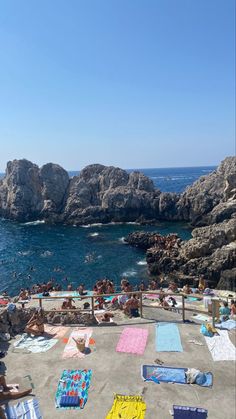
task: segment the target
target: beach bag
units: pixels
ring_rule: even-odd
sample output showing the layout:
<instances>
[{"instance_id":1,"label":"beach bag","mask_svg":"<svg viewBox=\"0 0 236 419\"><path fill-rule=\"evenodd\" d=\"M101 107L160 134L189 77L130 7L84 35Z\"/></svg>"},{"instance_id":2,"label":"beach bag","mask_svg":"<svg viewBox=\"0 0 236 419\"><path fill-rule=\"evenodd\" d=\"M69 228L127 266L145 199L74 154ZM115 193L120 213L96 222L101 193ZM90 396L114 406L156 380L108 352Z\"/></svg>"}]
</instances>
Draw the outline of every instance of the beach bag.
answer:
<instances>
[{"instance_id":1,"label":"beach bag","mask_svg":"<svg viewBox=\"0 0 236 419\"><path fill-rule=\"evenodd\" d=\"M200 330L201 333L205 336L212 337L214 334L210 331L208 330L205 324L202 324Z\"/></svg>"},{"instance_id":2,"label":"beach bag","mask_svg":"<svg viewBox=\"0 0 236 419\"><path fill-rule=\"evenodd\" d=\"M78 338L76 341L74 338L74 340L79 351L83 353L85 350L85 346L86 340L83 338Z\"/></svg>"}]
</instances>

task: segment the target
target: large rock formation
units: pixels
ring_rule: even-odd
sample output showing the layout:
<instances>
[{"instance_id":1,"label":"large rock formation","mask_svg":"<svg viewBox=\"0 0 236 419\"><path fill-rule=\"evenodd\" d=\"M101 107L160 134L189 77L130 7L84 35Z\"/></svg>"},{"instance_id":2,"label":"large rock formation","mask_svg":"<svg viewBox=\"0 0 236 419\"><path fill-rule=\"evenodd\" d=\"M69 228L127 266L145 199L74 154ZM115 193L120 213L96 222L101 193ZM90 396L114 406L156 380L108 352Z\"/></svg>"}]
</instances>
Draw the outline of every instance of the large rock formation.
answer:
<instances>
[{"instance_id":1,"label":"large rock formation","mask_svg":"<svg viewBox=\"0 0 236 419\"><path fill-rule=\"evenodd\" d=\"M12 162L8 162L5 176L0 182L0 215L4 217L20 221L27 221L42 218L52 217L61 212L65 194L69 183L69 177L67 172L58 165L50 163L43 166L41 169L36 165L24 159L22 160L15 160Z\"/></svg>"},{"instance_id":2,"label":"large rock formation","mask_svg":"<svg viewBox=\"0 0 236 419\"><path fill-rule=\"evenodd\" d=\"M7 164L6 175L0 182L0 216L19 221L32 221L38 219L45 219L49 224L53 222L78 225L99 222L137 221L141 222L166 220L173 221L186 221L199 228L193 230L193 238L180 246L178 240L173 248L166 248L160 245L161 239L148 251L149 272L177 272L187 275L204 274L213 281L230 281L229 276L222 272L232 269L235 263L235 246L236 234L235 230L236 198L236 157L228 157L220 165L217 170L206 176L203 176L181 194L165 193L155 189L152 181L141 173L135 172L129 174L120 168L108 167L98 164L88 166L81 171L80 175L69 179L68 173L60 166L50 163L45 165L41 168L26 160L15 160ZM153 246L151 237L141 240L142 247Z\"/></svg>"},{"instance_id":3,"label":"large rock formation","mask_svg":"<svg viewBox=\"0 0 236 419\"><path fill-rule=\"evenodd\" d=\"M235 279L236 254L236 218L233 217L220 223L194 229L192 233L193 238L187 241L181 241L176 235L160 236L160 234L135 232L130 234L126 240L129 244L143 249L147 249L146 256L150 275L168 275L171 280L174 276L177 280L184 277L193 278L203 276L214 286L221 288L234 290L236 286Z\"/></svg>"},{"instance_id":4,"label":"large rock formation","mask_svg":"<svg viewBox=\"0 0 236 419\"><path fill-rule=\"evenodd\" d=\"M149 178L138 172L128 173L120 168L108 167L97 164L88 166L81 171L80 175L69 179L68 173L58 165L50 163L45 165L41 168L26 160L15 160L8 163L5 177L0 182L0 216L20 221L28 221L38 219L44 219L48 222L58 222L78 224L117 221L184 220L198 226L221 222L229 218L236 211L236 176L235 172L236 158L230 157L224 160L216 171L207 176L201 178L180 195L173 193L162 193L154 187L153 183Z\"/></svg>"}]
</instances>

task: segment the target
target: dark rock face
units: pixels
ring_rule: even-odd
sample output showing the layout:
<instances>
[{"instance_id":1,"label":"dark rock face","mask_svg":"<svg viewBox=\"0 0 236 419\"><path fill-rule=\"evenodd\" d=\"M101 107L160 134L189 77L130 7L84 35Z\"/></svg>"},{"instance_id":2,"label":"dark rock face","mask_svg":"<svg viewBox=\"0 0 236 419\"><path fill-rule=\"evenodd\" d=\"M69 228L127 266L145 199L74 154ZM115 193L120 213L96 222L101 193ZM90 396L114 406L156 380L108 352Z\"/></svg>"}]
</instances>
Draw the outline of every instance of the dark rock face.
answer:
<instances>
[{"instance_id":1,"label":"dark rock face","mask_svg":"<svg viewBox=\"0 0 236 419\"><path fill-rule=\"evenodd\" d=\"M138 232L130 234L126 239L129 244L147 250L146 257L149 273L153 275L168 274L171 280L173 276L179 278L183 277L194 278L202 275L213 285L223 286L230 285L229 289L233 289L233 279L236 263L236 218L231 218L230 220L226 220L221 223L199 228L193 230L192 234L193 238L185 242L180 240L177 235L162 236L152 233L142 233ZM236 278L234 275L234 283Z\"/></svg>"}]
</instances>

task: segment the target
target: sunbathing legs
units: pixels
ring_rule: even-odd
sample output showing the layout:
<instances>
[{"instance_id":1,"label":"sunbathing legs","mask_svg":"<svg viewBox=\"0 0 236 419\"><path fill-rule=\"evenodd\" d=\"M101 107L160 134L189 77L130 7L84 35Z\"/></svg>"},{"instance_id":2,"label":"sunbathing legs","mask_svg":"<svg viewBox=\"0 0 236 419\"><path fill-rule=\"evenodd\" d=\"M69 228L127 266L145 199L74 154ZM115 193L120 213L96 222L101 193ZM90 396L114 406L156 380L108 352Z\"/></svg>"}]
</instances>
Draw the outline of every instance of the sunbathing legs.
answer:
<instances>
[{"instance_id":1,"label":"sunbathing legs","mask_svg":"<svg viewBox=\"0 0 236 419\"><path fill-rule=\"evenodd\" d=\"M27 396L29 394L33 391L32 390L31 388L20 392L11 392L11 387L6 384L6 381L4 376L2 374L0 377L0 401L6 401L16 399ZM1 419L1 415L0 417Z\"/></svg>"}]
</instances>

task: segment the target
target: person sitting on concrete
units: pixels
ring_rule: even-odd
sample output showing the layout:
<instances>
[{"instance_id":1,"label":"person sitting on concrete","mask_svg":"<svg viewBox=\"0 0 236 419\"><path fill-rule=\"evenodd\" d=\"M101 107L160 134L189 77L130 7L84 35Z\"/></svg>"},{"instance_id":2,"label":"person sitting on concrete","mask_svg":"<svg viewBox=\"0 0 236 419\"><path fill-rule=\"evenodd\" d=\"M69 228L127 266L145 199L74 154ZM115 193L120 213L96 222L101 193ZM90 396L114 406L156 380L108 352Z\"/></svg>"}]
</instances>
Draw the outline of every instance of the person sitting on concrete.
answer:
<instances>
[{"instance_id":1,"label":"person sitting on concrete","mask_svg":"<svg viewBox=\"0 0 236 419\"><path fill-rule=\"evenodd\" d=\"M76 309L76 306L75 306L71 303L75 301L71 298L67 298L63 301L62 306L61 308L63 309L72 310Z\"/></svg>"},{"instance_id":2,"label":"person sitting on concrete","mask_svg":"<svg viewBox=\"0 0 236 419\"><path fill-rule=\"evenodd\" d=\"M165 309L166 310L169 306L168 302L164 299L166 298L161 298L163 297L159 298L160 302L159 305Z\"/></svg>"},{"instance_id":3,"label":"person sitting on concrete","mask_svg":"<svg viewBox=\"0 0 236 419\"><path fill-rule=\"evenodd\" d=\"M139 301L136 294L133 294L126 302L124 306L124 313L128 315L130 317L138 317L140 316L139 311Z\"/></svg>"},{"instance_id":4,"label":"person sitting on concrete","mask_svg":"<svg viewBox=\"0 0 236 419\"><path fill-rule=\"evenodd\" d=\"M25 328L25 332L32 335L39 336L43 334L44 332L44 322L42 309L40 309L36 312L35 312L28 322Z\"/></svg>"},{"instance_id":5,"label":"person sitting on concrete","mask_svg":"<svg viewBox=\"0 0 236 419\"><path fill-rule=\"evenodd\" d=\"M78 288L77 289L77 290L79 294L79 295L83 296L87 294L87 293L84 288L84 284L80 284Z\"/></svg>"},{"instance_id":6,"label":"person sitting on concrete","mask_svg":"<svg viewBox=\"0 0 236 419\"><path fill-rule=\"evenodd\" d=\"M27 291L27 290L22 288L20 291L19 298L18 296L18 301L24 301L29 299L29 295Z\"/></svg>"},{"instance_id":7,"label":"person sitting on concrete","mask_svg":"<svg viewBox=\"0 0 236 419\"><path fill-rule=\"evenodd\" d=\"M223 307L222 305L219 310L220 316L220 321L222 322L228 320L230 315L230 307L229 309L228 304L225 300L223 303Z\"/></svg>"},{"instance_id":8,"label":"person sitting on concrete","mask_svg":"<svg viewBox=\"0 0 236 419\"><path fill-rule=\"evenodd\" d=\"M191 288L190 288L189 284L186 284L183 288L183 293L188 294L194 293L193 292Z\"/></svg>"}]
</instances>

